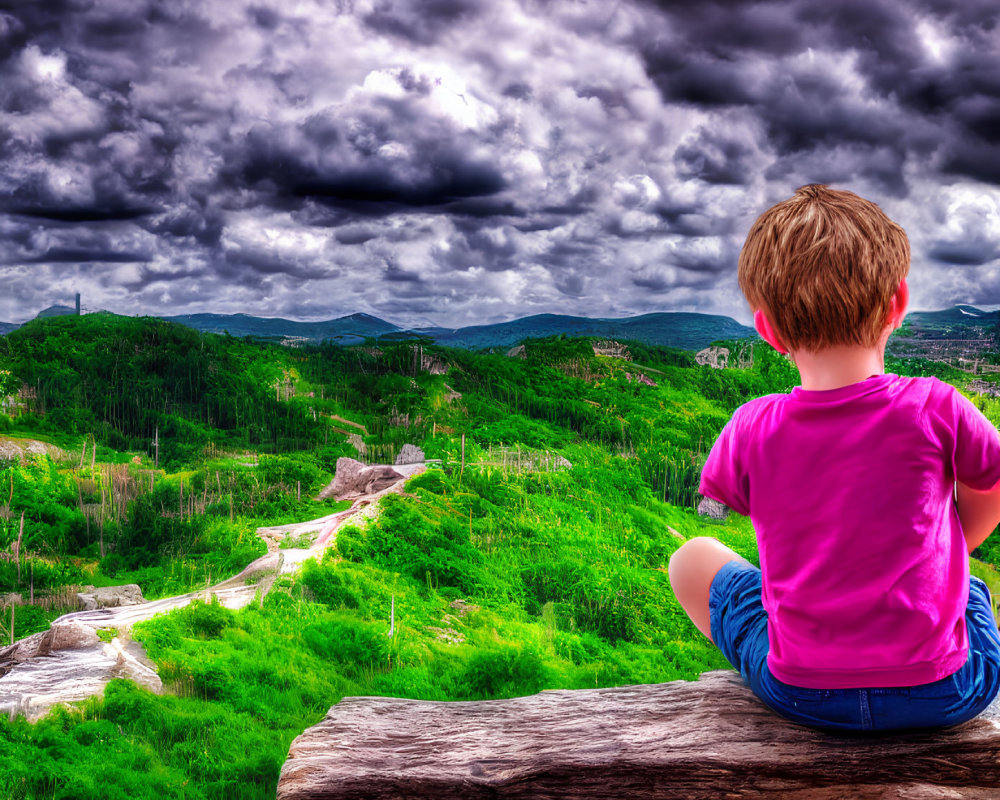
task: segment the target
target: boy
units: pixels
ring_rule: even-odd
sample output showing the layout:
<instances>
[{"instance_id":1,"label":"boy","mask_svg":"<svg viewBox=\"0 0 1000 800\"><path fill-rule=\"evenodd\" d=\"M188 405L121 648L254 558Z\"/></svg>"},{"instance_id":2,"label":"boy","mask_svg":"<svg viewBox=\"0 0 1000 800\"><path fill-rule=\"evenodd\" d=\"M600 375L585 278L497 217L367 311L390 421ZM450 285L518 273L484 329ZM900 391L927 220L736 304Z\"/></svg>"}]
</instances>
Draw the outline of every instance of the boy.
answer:
<instances>
[{"instance_id":1,"label":"boy","mask_svg":"<svg viewBox=\"0 0 1000 800\"><path fill-rule=\"evenodd\" d=\"M762 339L794 360L802 383L789 394L760 397L738 408L712 448L702 472L700 492L751 518L760 544L760 571L713 538L687 541L670 559L669 576L676 596L697 627L715 643L757 695L776 712L803 724L830 730L888 730L953 725L979 714L1000 691L1000 640L985 584L969 576L968 553L986 539L1000 520L1000 434L966 398L936 378L909 378L883 373L887 336L902 324L908 299L909 246L905 233L878 206L851 193L811 184L762 214L750 231L739 258L738 277Z\"/></svg>"}]
</instances>

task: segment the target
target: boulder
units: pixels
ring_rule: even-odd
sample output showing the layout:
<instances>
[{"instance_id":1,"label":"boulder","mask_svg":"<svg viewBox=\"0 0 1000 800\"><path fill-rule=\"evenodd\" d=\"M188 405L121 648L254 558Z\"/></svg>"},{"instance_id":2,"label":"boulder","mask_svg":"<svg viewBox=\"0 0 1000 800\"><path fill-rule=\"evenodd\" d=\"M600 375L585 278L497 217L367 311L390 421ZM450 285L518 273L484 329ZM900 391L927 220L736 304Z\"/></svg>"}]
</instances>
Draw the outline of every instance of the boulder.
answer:
<instances>
[{"instance_id":1,"label":"boulder","mask_svg":"<svg viewBox=\"0 0 1000 800\"><path fill-rule=\"evenodd\" d=\"M403 445L393 464L396 465L403 465L417 463L423 463L425 460L425 455L421 448L408 443Z\"/></svg>"},{"instance_id":2,"label":"boulder","mask_svg":"<svg viewBox=\"0 0 1000 800\"><path fill-rule=\"evenodd\" d=\"M723 520L727 518L730 509L724 504L712 498L706 497L702 497L697 508L697 514L706 516L712 519Z\"/></svg>"},{"instance_id":3,"label":"boulder","mask_svg":"<svg viewBox=\"0 0 1000 800\"><path fill-rule=\"evenodd\" d=\"M547 691L530 697L480 702L435 702L379 697L347 698L331 708L326 718L294 740L279 778L277 800L324 800L412 798L468 800L509 798L715 800L722 798L786 800L996 800L1000 793L1000 705L995 704L979 718L947 730L863 737L834 736L781 720L756 699L732 670L706 673L697 681L588 690Z\"/></svg>"},{"instance_id":4,"label":"boulder","mask_svg":"<svg viewBox=\"0 0 1000 800\"><path fill-rule=\"evenodd\" d=\"M139 586L135 584L128 584L119 586L105 587L85 587L77 596L82 605L84 610L94 610L100 608L110 608L142 604L145 600Z\"/></svg>"},{"instance_id":5,"label":"boulder","mask_svg":"<svg viewBox=\"0 0 1000 800\"><path fill-rule=\"evenodd\" d=\"M332 497L336 500L353 499L378 492L393 485L404 477L390 466L384 465L367 466L361 462L347 457L340 457L337 462L334 480L319 496L321 500Z\"/></svg>"},{"instance_id":6,"label":"boulder","mask_svg":"<svg viewBox=\"0 0 1000 800\"><path fill-rule=\"evenodd\" d=\"M40 656L48 656L59 651L91 648L99 644L99 639L93 628L76 621L56 622L49 629L31 635L0 649L0 676L5 675L17 665Z\"/></svg>"},{"instance_id":7,"label":"boulder","mask_svg":"<svg viewBox=\"0 0 1000 800\"><path fill-rule=\"evenodd\" d=\"M729 348L713 346L699 351L695 354L695 360L698 365L707 365L717 369L721 369L726 368L730 353Z\"/></svg>"}]
</instances>

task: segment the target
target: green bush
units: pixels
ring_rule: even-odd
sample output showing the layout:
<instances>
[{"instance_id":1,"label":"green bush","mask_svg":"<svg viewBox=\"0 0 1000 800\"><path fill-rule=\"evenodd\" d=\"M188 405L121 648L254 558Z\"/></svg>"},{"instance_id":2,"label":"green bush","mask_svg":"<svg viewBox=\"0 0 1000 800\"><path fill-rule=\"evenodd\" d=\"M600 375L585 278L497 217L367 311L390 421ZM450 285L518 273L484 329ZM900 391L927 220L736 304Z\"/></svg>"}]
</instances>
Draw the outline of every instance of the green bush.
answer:
<instances>
[{"instance_id":1,"label":"green bush","mask_svg":"<svg viewBox=\"0 0 1000 800\"><path fill-rule=\"evenodd\" d=\"M488 699L510 697L537 693L548 686L555 676L537 651L527 646L508 645L474 651L469 659L462 680L469 699Z\"/></svg>"},{"instance_id":2,"label":"green bush","mask_svg":"<svg viewBox=\"0 0 1000 800\"><path fill-rule=\"evenodd\" d=\"M221 605L217 596L213 595L210 603L195 598L187 607L180 610L179 615L181 623L191 634L206 638L219 637L223 630L233 623L234 615L233 611Z\"/></svg>"},{"instance_id":3,"label":"green bush","mask_svg":"<svg viewBox=\"0 0 1000 800\"><path fill-rule=\"evenodd\" d=\"M310 649L317 655L326 660L336 662L352 672L359 666L382 665L386 663L389 650L389 641L386 624L364 622L352 616L337 615L312 624L303 629L303 639Z\"/></svg>"}]
</instances>

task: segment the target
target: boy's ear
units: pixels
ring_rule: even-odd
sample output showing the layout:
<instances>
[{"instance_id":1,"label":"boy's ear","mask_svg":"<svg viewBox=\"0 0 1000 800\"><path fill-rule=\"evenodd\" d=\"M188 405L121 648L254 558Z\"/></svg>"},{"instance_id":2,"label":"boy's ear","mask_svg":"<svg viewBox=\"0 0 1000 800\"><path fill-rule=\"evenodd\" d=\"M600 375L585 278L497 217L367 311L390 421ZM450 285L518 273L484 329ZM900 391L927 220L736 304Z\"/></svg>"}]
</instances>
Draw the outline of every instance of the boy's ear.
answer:
<instances>
[{"instance_id":1,"label":"boy's ear","mask_svg":"<svg viewBox=\"0 0 1000 800\"><path fill-rule=\"evenodd\" d=\"M888 320L894 330L902 325L905 315L909 299L909 293L908 286L904 277L891 300Z\"/></svg>"},{"instance_id":2,"label":"boy's ear","mask_svg":"<svg viewBox=\"0 0 1000 800\"><path fill-rule=\"evenodd\" d=\"M778 352L784 354L789 353L788 349L783 343L771 325L763 311L758 309L754 313L754 326L759 335L767 342Z\"/></svg>"}]
</instances>

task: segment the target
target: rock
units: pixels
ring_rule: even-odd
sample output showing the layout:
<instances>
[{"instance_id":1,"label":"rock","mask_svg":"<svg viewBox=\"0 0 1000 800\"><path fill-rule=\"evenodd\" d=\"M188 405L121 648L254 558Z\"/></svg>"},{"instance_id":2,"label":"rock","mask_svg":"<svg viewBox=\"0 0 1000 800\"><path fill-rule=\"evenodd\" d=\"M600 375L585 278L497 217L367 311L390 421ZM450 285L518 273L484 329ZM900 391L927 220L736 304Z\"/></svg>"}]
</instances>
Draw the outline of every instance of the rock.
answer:
<instances>
[{"instance_id":1,"label":"rock","mask_svg":"<svg viewBox=\"0 0 1000 800\"><path fill-rule=\"evenodd\" d=\"M967 389L978 394L983 394L995 397L1000 395L1000 384L995 383L982 380L973 380L967 385Z\"/></svg>"},{"instance_id":2,"label":"rock","mask_svg":"<svg viewBox=\"0 0 1000 800\"><path fill-rule=\"evenodd\" d=\"M626 379L631 382L635 381L643 385L652 387L656 387L657 383L644 374L640 373L633 374L629 372L625 372Z\"/></svg>"},{"instance_id":3,"label":"rock","mask_svg":"<svg viewBox=\"0 0 1000 800\"><path fill-rule=\"evenodd\" d=\"M355 433L346 434L348 443L355 447L356 452L361 456L367 455L367 447L361 435Z\"/></svg>"},{"instance_id":4,"label":"rock","mask_svg":"<svg viewBox=\"0 0 1000 800\"><path fill-rule=\"evenodd\" d=\"M4 676L16 665L41 656L46 656L62 650L75 650L89 648L99 644L99 639L92 627L73 621L67 621L53 624L48 630L31 635L8 646L0 649L0 676Z\"/></svg>"},{"instance_id":5,"label":"rock","mask_svg":"<svg viewBox=\"0 0 1000 800\"><path fill-rule=\"evenodd\" d=\"M592 347L595 356L603 356L621 358L631 361L631 355L627 346L619 342L612 340L601 340L593 343Z\"/></svg>"},{"instance_id":6,"label":"rock","mask_svg":"<svg viewBox=\"0 0 1000 800\"><path fill-rule=\"evenodd\" d=\"M83 610L94 610L100 608L110 608L140 604L145 602L140 587L134 583L120 586L106 587L85 587L77 596L83 606Z\"/></svg>"},{"instance_id":7,"label":"rock","mask_svg":"<svg viewBox=\"0 0 1000 800\"><path fill-rule=\"evenodd\" d=\"M700 365L707 365L717 369L725 368L728 362L730 352L728 348L720 347L708 347L696 353L695 358L696 363Z\"/></svg>"},{"instance_id":8,"label":"rock","mask_svg":"<svg viewBox=\"0 0 1000 800\"><path fill-rule=\"evenodd\" d=\"M38 648L37 655L46 655L56 651L81 649L96 646L100 640L94 629L81 623L72 621L59 624L54 624L47 630L41 633Z\"/></svg>"},{"instance_id":9,"label":"rock","mask_svg":"<svg viewBox=\"0 0 1000 800\"><path fill-rule=\"evenodd\" d=\"M423 463L425 460L425 455L422 449L414 445L408 443L403 445L393 464L396 465L402 465L416 463Z\"/></svg>"},{"instance_id":10,"label":"rock","mask_svg":"<svg viewBox=\"0 0 1000 800\"><path fill-rule=\"evenodd\" d=\"M367 466L356 460L346 457L340 457L337 462L334 480L319 496L320 500L332 497L336 500L352 499L377 492L389 487L403 479L403 475L386 465Z\"/></svg>"},{"instance_id":11,"label":"rock","mask_svg":"<svg viewBox=\"0 0 1000 800\"><path fill-rule=\"evenodd\" d=\"M703 496L697 507L697 514L707 516L712 519L723 520L727 518L730 509L722 503L714 499Z\"/></svg>"},{"instance_id":12,"label":"rock","mask_svg":"<svg viewBox=\"0 0 1000 800\"><path fill-rule=\"evenodd\" d=\"M140 646L133 642L123 646L116 637L111 643L102 642L91 625L69 619L55 622L49 630L35 634L0 650L0 712L12 717L22 713L31 721L36 720L55 704L77 702L102 691L105 685L114 678L127 678L155 692L162 691L162 684L153 664L145 656Z\"/></svg>"},{"instance_id":13,"label":"rock","mask_svg":"<svg viewBox=\"0 0 1000 800\"><path fill-rule=\"evenodd\" d=\"M751 343L739 343L736 347L736 352L732 353L728 347L710 346L696 353L695 360L697 364L710 366L719 369L723 369L729 366L741 369L749 369L753 363L753 348Z\"/></svg>"},{"instance_id":14,"label":"rock","mask_svg":"<svg viewBox=\"0 0 1000 800\"><path fill-rule=\"evenodd\" d=\"M535 696L483 702L433 702L380 697L347 698L331 708L325 719L294 740L279 778L277 800L346 800L350 798L435 798L439 800L495 800L506 798L717 800L721 798L788 800L923 800L937 799L994 800L1000 795L1000 705L995 703L983 716L949 730L852 738L824 734L780 719L756 699L732 670L706 673L697 681L586 690L546 691Z\"/></svg>"},{"instance_id":15,"label":"rock","mask_svg":"<svg viewBox=\"0 0 1000 800\"><path fill-rule=\"evenodd\" d=\"M522 343L508 350L506 354L507 357L523 359L527 359L526 347Z\"/></svg>"}]
</instances>

